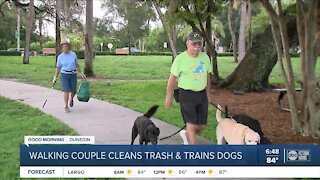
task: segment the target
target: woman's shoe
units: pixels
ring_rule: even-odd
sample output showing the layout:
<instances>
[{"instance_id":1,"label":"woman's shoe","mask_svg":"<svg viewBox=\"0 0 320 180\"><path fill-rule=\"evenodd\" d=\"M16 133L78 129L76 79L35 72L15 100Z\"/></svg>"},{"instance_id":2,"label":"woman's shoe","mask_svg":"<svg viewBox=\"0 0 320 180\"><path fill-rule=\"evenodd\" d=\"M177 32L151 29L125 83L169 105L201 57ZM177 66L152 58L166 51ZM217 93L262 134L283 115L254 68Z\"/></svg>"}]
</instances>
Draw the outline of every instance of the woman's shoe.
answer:
<instances>
[{"instance_id":1,"label":"woman's shoe","mask_svg":"<svg viewBox=\"0 0 320 180\"><path fill-rule=\"evenodd\" d=\"M69 104L71 108L72 106L73 108L74 102L72 99Z\"/></svg>"},{"instance_id":2,"label":"woman's shoe","mask_svg":"<svg viewBox=\"0 0 320 180\"><path fill-rule=\"evenodd\" d=\"M66 107L64 108L66 113L70 112L70 111L69 107Z\"/></svg>"}]
</instances>

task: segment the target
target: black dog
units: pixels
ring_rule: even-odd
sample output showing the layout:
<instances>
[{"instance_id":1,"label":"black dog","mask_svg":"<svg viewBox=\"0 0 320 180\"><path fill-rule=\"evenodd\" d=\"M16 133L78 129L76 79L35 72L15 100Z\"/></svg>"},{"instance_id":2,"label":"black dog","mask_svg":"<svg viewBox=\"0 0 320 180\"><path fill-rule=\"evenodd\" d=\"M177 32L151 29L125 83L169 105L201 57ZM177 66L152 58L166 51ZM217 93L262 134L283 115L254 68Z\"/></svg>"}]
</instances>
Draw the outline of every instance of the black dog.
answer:
<instances>
[{"instance_id":1,"label":"black dog","mask_svg":"<svg viewBox=\"0 0 320 180\"><path fill-rule=\"evenodd\" d=\"M132 135L131 146L134 142L134 141L138 134L139 134L139 143L142 144L148 144L150 141L152 145L153 144L157 144L158 138L160 134L160 130L154 124L150 119L154 114L157 111L158 105L155 105L150 108L147 113L142 116L138 117L135 121L132 130Z\"/></svg>"},{"instance_id":2,"label":"black dog","mask_svg":"<svg viewBox=\"0 0 320 180\"><path fill-rule=\"evenodd\" d=\"M259 121L247 115L243 114L238 114L231 117L236 120L239 123L243 124L247 126L251 129L258 133L260 136L260 144L272 144L272 142L266 137L265 136L263 132L260 124Z\"/></svg>"}]
</instances>

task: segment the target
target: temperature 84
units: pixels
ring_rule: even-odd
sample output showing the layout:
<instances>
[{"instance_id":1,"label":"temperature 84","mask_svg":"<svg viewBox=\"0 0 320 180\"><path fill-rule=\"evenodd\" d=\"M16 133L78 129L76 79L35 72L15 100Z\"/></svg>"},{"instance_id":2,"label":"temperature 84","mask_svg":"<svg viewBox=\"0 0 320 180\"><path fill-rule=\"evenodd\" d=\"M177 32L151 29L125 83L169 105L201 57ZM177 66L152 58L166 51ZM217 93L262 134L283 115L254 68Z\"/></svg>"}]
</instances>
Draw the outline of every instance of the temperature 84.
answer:
<instances>
[{"instance_id":1,"label":"temperature 84","mask_svg":"<svg viewBox=\"0 0 320 180\"><path fill-rule=\"evenodd\" d=\"M271 164L277 163L276 162L280 159L277 157L267 157L266 159L266 163Z\"/></svg>"}]
</instances>

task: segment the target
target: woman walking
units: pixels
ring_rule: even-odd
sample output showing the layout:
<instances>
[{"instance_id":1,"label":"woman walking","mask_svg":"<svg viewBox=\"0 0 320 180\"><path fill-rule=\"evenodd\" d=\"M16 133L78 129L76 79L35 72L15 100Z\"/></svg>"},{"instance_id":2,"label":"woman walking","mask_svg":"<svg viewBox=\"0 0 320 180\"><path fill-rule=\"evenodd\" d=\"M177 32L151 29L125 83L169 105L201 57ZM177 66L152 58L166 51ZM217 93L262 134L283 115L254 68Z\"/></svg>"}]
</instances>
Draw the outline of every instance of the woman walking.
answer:
<instances>
[{"instance_id":1,"label":"woman walking","mask_svg":"<svg viewBox=\"0 0 320 180\"><path fill-rule=\"evenodd\" d=\"M62 89L64 96L64 100L65 106L64 108L65 112L70 112L69 106L72 107L74 106L74 101L73 99L76 93L77 83L77 72L79 72L82 78L85 78L85 75L81 73L81 69L78 63L77 57L75 53L71 51L71 44L67 42L65 42L60 44L61 51L62 53L58 56L57 61L55 74L53 78L53 83L55 83L60 73L61 75L61 81ZM70 103L69 100L69 95L70 97Z\"/></svg>"}]
</instances>

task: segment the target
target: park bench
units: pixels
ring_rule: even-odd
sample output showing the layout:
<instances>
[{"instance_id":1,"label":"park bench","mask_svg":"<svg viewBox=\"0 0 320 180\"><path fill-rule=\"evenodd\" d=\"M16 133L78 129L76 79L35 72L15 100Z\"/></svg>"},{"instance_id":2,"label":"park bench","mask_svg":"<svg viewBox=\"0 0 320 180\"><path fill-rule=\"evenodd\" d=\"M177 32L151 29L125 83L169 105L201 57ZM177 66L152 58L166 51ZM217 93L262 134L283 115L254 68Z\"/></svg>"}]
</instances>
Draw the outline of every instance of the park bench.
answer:
<instances>
[{"instance_id":1,"label":"park bench","mask_svg":"<svg viewBox=\"0 0 320 180\"><path fill-rule=\"evenodd\" d=\"M127 55L125 56L129 55L129 49L125 48L119 48L115 50L116 55Z\"/></svg>"},{"instance_id":2,"label":"park bench","mask_svg":"<svg viewBox=\"0 0 320 180\"><path fill-rule=\"evenodd\" d=\"M290 109L283 106L282 104L282 100L287 93L287 89L285 88L278 88L280 89L275 89L273 90L279 92L279 95L277 100L278 104L281 109L281 110L290 112L291 111ZM299 88L294 89L297 91L301 91L303 89Z\"/></svg>"},{"instance_id":3,"label":"park bench","mask_svg":"<svg viewBox=\"0 0 320 180\"><path fill-rule=\"evenodd\" d=\"M56 54L56 49L54 48L42 48L42 51L45 56L47 56L47 54Z\"/></svg>"}]
</instances>

